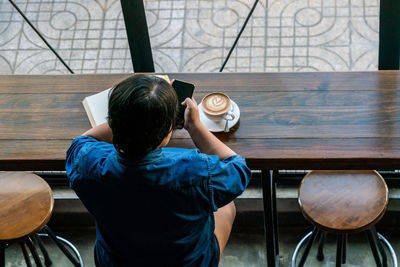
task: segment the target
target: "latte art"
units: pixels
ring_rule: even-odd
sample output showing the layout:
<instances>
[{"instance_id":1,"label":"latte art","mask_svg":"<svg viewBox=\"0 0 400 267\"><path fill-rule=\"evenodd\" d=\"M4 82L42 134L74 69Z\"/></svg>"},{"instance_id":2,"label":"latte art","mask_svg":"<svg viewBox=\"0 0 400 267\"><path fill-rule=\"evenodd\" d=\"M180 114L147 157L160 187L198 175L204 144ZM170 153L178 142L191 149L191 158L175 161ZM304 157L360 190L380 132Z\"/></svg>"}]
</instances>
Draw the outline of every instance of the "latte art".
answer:
<instances>
[{"instance_id":1,"label":"latte art","mask_svg":"<svg viewBox=\"0 0 400 267\"><path fill-rule=\"evenodd\" d=\"M214 93L207 96L203 99L202 105L206 113L208 113L212 115L217 115L225 113L230 110L231 104L229 97L221 93Z\"/></svg>"},{"instance_id":2,"label":"latte art","mask_svg":"<svg viewBox=\"0 0 400 267\"><path fill-rule=\"evenodd\" d=\"M216 96L213 98L208 99L208 103L205 105L209 106L207 107L213 111L218 112L225 109L227 105L228 104L226 99L219 96Z\"/></svg>"}]
</instances>

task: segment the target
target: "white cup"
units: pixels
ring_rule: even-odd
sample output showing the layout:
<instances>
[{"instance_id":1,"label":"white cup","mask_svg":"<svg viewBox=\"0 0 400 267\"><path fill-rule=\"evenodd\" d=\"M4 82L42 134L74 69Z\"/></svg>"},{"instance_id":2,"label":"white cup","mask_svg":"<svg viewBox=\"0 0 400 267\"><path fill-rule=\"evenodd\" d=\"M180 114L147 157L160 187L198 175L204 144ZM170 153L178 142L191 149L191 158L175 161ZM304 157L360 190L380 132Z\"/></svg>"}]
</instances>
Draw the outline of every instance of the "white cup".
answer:
<instances>
[{"instance_id":1,"label":"white cup","mask_svg":"<svg viewBox=\"0 0 400 267\"><path fill-rule=\"evenodd\" d=\"M209 120L217 121L217 122L222 120L231 121L235 119L235 115L232 111L232 103L230 98L226 94L219 92L214 92L203 97L202 102L202 109L207 118L211 119ZM205 107L205 103L211 96L216 95L216 97L221 96L223 96L220 98L224 101L227 100L227 107L220 111L211 111Z\"/></svg>"}]
</instances>

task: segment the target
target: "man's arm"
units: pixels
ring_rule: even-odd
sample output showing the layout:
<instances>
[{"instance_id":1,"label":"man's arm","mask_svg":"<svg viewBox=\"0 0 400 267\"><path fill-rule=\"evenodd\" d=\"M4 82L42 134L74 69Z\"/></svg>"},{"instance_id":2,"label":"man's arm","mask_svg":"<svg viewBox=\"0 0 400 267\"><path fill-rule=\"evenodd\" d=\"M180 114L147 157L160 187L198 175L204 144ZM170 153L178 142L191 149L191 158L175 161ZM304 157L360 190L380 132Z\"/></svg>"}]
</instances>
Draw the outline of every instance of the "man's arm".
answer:
<instances>
[{"instance_id":1,"label":"man's arm","mask_svg":"<svg viewBox=\"0 0 400 267\"><path fill-rule=\"evenodd\" d=\"M109 143L113 143L113 136L112 131L107 122L102 124L101 124L94 127L82 134L84 136L89 136L94 138L98 140L99 141L103 141Z\"/></svg>"},{"instance_id":2,"label":"man's arm","mask_svg":"<svg viewBox=\"0 0 400 267\"><path fill-rule=\"evenodd\" d=\"M199 118L199 113L197 104L193 97L192 99L187 98L182 104L186 105L185 116L185 123L184 127L189 133L193 141L202 153L219 156L220 160L232 155L236 155L236 153L227 146L212 134L201 122Z\"/></svg>"}]
</instances>

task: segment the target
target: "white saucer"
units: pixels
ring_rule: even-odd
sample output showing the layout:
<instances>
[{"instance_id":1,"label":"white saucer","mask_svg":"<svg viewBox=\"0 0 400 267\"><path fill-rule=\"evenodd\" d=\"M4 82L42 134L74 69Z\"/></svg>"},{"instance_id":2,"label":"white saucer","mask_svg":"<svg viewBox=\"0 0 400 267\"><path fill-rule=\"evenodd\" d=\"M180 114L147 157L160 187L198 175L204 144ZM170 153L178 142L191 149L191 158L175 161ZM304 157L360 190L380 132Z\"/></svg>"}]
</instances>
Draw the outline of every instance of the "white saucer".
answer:
<instances>
[{"instance_id":1,"label":"white saucer","mask_svg":"<svg viewBox=\"0 0 400 267\"><path fill-rule=\"evenodd\" d=\"M208 118L205 114L202 107L202 103L198 104L200 120L211 132L223 132L225 128L226 120L223 119L219 121L215 121ZM228 121L228 125L229 129L235 125L239 120L240 116L240 110L237 104L232 100L231 101L232 109L235 116L234 120Z\"/></svg>"}]
</instances>

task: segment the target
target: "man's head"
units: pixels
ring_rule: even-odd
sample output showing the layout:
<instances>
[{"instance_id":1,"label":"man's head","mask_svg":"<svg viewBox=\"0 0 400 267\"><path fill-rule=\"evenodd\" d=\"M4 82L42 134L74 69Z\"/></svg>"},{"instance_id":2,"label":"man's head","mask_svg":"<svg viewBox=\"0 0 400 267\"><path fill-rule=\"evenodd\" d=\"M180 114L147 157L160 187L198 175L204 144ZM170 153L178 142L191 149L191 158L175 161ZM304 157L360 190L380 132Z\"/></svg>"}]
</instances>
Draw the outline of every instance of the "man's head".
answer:
<instances>
[{"instance_id":1,"label":"man's head","mask_svg":"<svg viewBox=\"0 0 400 267\"><path fill-rule=\"evenodd\" d=\"M143 75L135 75L118 84L111 92L109 99L108 118L109 125L113 133L113 141L115 148L129 156L139 156L144 155L158 147L164 139L171 132L176 120L178 107L178 100L175 91L170 84L163 79L155 76Z\"/></svg>"}]
</instances>

